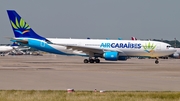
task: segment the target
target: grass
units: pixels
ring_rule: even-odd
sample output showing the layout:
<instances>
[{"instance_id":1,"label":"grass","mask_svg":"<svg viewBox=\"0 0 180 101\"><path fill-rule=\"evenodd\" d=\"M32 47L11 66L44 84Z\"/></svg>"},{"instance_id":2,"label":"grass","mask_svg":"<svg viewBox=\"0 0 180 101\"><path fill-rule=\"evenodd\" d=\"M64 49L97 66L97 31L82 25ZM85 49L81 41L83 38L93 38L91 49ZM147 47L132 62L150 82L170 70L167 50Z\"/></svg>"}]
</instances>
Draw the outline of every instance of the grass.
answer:
<instances>
[{"instance_id":1,"label":"grass","mask_svg":"<svg viewBox=\"0 0 180 101\"><path fill-rule=\"evenodd\" d=\"M27 90L29 91L21 90L1 90L0 93L0 101L180 101L180 92L169 92L171 91L163 92L138 92L134 91L134 92L113 91L109 91L102 93L98 92L86 91L76 91L71 93L67 93L67 91L62 91L54 90L56 91L50 90L42 91L36 90L38 91L32 90Z\"/></svg>"}]
</instances>

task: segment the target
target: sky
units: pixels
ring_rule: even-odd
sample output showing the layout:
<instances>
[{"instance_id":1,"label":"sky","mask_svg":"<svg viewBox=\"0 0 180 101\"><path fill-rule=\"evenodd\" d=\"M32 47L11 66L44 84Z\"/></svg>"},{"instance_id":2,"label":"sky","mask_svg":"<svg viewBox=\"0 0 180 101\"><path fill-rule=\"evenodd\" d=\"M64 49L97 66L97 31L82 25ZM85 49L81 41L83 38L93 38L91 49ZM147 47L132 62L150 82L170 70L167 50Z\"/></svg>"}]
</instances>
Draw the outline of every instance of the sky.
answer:
<instances>
[{"instance_id":1,"label":"sky","mask_svg":"<svg viewBox=\"0 0 180 101\"><path fill-rule=\"evenodd\" d=\"M174 38L180 41L180 0L0 0L0 43L11 43L6 37L14 37L14 36L7 14L6 10L16 10L19 14L30 26L35 32L44 37L51 38L85 38L89 37L95 39L102 39L106 38L115 39L119 38L127 39L131 39L132 35L138 39L159 39L174 40Z\"/></svg>"}]
</instances>

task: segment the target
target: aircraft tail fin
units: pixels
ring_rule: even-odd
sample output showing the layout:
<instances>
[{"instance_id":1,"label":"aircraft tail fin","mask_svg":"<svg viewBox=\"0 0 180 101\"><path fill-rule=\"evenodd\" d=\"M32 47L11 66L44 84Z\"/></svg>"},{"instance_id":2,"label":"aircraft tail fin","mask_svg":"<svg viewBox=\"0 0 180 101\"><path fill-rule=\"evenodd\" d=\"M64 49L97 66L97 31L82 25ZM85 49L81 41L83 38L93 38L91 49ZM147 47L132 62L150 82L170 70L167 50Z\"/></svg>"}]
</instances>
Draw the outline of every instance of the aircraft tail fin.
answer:
<instances>
[{"instance_id":1,"label":"aircraft tail fin","mask_svg":"<svg viewBox=\"0 0 180 101\"><path fill-rule=\"evenodd\" d=\"M8 15L9 17L10 23L12 27L15 37L17 38L21 37L22 39L22 37L27 38L33 38L42 40L46 40L47 39L43 37L34 32L31 27L26 23L28 22L25 22L25 20L21 18L17 12L13 10L7 10Z\"/></svg>"},{"instance_id":2,"label":"aircraft tail fin","mask_svg":"<svg viewBox=\"0 0 180 101\"><path fill-rule=\"evenodd\" d=\"M137 38L135 37L131 37L131 40L137 40Z\"/></svg>"}]
</instances>

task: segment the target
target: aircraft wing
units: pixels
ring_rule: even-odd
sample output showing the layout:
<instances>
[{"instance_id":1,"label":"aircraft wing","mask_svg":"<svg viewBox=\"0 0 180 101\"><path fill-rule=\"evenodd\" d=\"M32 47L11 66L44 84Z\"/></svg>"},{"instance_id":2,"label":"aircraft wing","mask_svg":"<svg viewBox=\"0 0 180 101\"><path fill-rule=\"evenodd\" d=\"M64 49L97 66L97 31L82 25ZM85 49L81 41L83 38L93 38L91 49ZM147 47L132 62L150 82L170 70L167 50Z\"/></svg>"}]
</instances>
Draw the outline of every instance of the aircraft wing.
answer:
<instances>
[{"instance_id":1,"label":"aircraft wing","mask_svg":"<svg viewBox=\"0 0 180 101\"><path fill-rule=\"evenodd\" d=\"M53 44L62 46L66 46L68 50L69 49L75 50L79 51L82 51L88 54L89 54L89 52L97 53L101 54L105 52L106 51L115 51L121 53L124 51L119 50L115 48L115 49L101 48L87 47L82 46L70 45L66 44L68 45L62 44L57 44L53 43Z\"/></svg>"}]
</instances>

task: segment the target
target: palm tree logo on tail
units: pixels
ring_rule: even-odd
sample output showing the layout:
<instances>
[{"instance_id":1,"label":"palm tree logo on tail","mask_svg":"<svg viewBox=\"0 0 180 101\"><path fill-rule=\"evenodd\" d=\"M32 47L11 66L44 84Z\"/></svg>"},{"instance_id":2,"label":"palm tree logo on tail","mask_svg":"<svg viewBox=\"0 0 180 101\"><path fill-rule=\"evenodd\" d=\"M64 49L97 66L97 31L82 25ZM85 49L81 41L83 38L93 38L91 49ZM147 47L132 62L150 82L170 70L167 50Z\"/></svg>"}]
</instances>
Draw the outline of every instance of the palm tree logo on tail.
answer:
<instances>
[{"instance_id":1,"label":"palm tree logo on tail","mask_svg":"<svg viewBox=\"0 0 180 101\"><path fill-rule=\"evenodd\" d=\"M17 17L16 19L15 17L15 23L12 21L10 21L12 26L15 30L17 32L21 34L25 34L25 33L29 32L30 27L22 18L18 21Z\"/></svg>"}]
</instances>

